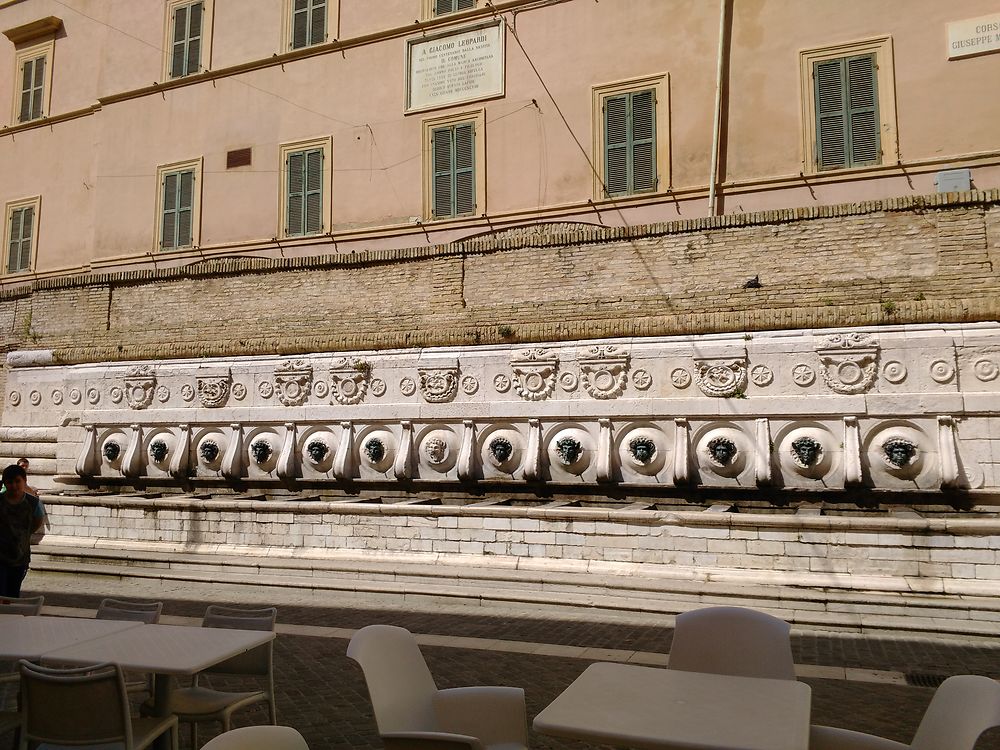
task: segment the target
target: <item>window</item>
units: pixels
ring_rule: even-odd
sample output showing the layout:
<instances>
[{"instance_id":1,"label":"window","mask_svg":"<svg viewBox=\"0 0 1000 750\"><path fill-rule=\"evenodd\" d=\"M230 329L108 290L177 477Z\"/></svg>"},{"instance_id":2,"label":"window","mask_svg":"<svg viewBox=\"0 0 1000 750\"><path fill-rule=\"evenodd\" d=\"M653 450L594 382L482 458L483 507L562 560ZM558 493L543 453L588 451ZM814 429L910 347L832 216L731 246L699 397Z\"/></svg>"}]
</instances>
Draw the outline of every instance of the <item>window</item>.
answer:
<instances>
[{"instance_id":1,"label":"window","mask_svg":"<svg viewBox=\"0 0 1000 750\"><path fill-rule=\"evenodd\" d=\"M476 7L476 0L430 0L433 16L439 16L466 10L472 9Z\"/></svg>"},{"instance_id":2,"label":"window","mask_svg":"<svg viewBox=\"0 0 1000 750\"><path fill-rule=\"evenodd\" d=\"M424 217L431 220L486 214L486 190L485 111L480 109L424 120L423 128Z\"/></svg>"},{"instance_id":3,"label":"window","mask_svg":"<svg viewBox=\"0 0 1000 750\"><path fill-rule=\"evenodd\" d=\"M158 169L158 200L156 244L160 250L173 250L196 246L199 238L199 206L201 171L201 159L195 161L163 166Z\"/></svg>"},{"instance_id":4,"label":"window","mask_svg":"<svg viewBox=\"0 0 1000 750\"><path fill-rule=\"evenodd\" d=\"M804 171L813 172L875 165L898 160L893 87L891 38L881 39L801 52L801 66L803 81Z\"/></svg>"},{"instance_id":5,"label":"window","mask_svg":"<svg viewBox=\"0 0 1000 750\"><path fill-rule=\"evenodd\" d=\"M288 7L290 15L290 32L288 36L288 49L293 50L324 43L327 38L328 12L328 0L290 0Z\"/></svg>"},{"instance_id":6,"label":"window","mask_svg":"<svg viewBox=\"0 0 1000 750\"><path fill-rule=\"evenodd\" d=\"M37 233L37 225L40 202L40 198L36 197L31 199L8 203L5 212L5 236L7 248L4 272L10 274L25 272L32 269L33 250Z\"/></svg>"},{"instance_id":7,"label":"window","mask_svg":"<svg viewBox=\"0 0 1000 750\"><path fill-rule=\"evenodd\" d=\"M330 155L330 138L287 145L281 148L282 174L281 237L292 237L322 234L329 231L331 224L328 195L331 171Z\"/></svg>"},{"instance_id":8,"label":"window","mask_svg":"<svg viewBox=\"0 0 1000 750\"><path fill-rule=\"evenodd\" d=\"M595 194L601 198L625 196L658 191L661 185L661 174L669 163L666 132L666 75L594 88L594 122L598 124L595 135L595 165L596 177Z\"/></svg>"},{"instance_id":9,"label":"window","mask_svg":"<svg viewBox=\"0 0 1000 750\"><path fill-rule=\"evenodd\" d=\"M171 0L167 3L166 32L164 43L164 69L163 74L165 79L176 79L200 73L209 68L211 57L211 41L212 15L214 11L214 0Z\"/></svg>"},{"instance_id":10,"label":"window","mask_svg":"<svg viewBox=\"0 0 1000 750\"><path fill-rule=\"evenodd\" d=\"M49 106L51 83L51 65L54 48L54 40L22 50L17 56L17 76L14 94L15 94L13 119L14 123L26 123L49 116Z\"/></svg>"},{"instance_id":11,"label":"window","mask_svg":"<svg viewBox=\"0 0 1000 750\"><path fill-rule=\"evenodd\" d=\"M204 2L195 2L178 6L173 9L171 44L170 51L170 78L178 78L197 73L201 71L201 54L204 20Z\"/></svg>"}]
</instances>

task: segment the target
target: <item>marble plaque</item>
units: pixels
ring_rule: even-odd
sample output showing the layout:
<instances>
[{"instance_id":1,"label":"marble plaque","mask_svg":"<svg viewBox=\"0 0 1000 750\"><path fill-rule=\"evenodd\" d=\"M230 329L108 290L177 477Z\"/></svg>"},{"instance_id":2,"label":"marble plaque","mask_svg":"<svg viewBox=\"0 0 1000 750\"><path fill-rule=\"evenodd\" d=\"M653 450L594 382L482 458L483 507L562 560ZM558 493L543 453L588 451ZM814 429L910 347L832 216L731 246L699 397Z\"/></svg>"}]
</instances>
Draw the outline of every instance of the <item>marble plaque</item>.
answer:
<instances>
[{"instance_id":1,"label":"marble plaque","mask_svg":"<svg viewBox=\"0 0 1000 750\"><path fill-rule=\"evenodd\" d=\"M407 44L406 67L407 84L406 91L406 111L417 111L500 95L504 94L504 25L502 21L477 26L443 36L411 39Z\"/></svg>"},{"instance_id":2,"label":"marble plaque","mask_svg":"<svg viewBox=\"0 0 1000 750\"><path fill-rule=\"evenodd\" d=\"M947 24L948 40L948 59L954 59L976 55L990 52L1000 52L1000 11L991 15Z\"/></svg>"}]
</instances>

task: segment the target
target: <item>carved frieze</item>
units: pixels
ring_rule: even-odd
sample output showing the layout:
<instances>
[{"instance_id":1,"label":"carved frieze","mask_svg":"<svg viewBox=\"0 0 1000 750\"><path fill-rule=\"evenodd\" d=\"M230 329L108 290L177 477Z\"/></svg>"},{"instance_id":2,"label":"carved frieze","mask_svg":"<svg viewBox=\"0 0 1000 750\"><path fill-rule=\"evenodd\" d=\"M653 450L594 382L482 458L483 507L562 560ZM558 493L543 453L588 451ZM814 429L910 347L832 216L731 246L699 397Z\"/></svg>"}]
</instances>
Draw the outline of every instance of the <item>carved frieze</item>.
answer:
<instances>
[{"instance_id":1,"label":"carved frieze","mask_svg":"<svg viewBox=\"0 0 1000 750\"><path fill-rule=\"evenodd\" d=\"M299 406L306 402L311 390L313 375L313 367L303 360L291 360L280 363L275 369L274 373L275 387L280 402L286 406Z\"/></svg>"},{"instance_id":2,"label":"carved frieze","mask_svg":"<svg viewBox=\"0 0 1000 750\"><path fill-rule=\"evenodd\" d=\"M578 359L583 387L592 398L604 400L618 398L625 391L630 357L628 352L615 345L600 345L586 349L578 355Z\"/></svg>"},{"instance_id":3,"label":"carved frieze","mask_svg":"<svg viewBox=\"0 0 1000 750\"><path fill-rule=\"evenodd\" d=\"M156 385L155 373L152 367L148 365L139 365L128 368L124 377L124 387L125 397L131 409L139 410L147 408L152 402ZM92 399L90 403L96 403Z\"/></svg>"},{"instance_id":4,"label":"carved frieze","mask_svg":"<svg viewBox=\"0 0 1000 750\"><path fill-rule=\"evenodd\" d=\"M510 363L514 375L513 384L514 391L523 399L529 401L540 401L548 398L554 390L559 359L555 354L543 348L520 350Z\"/></svg>"},{"instance_id":5,"label":"carved frieze","mask_svg":"<svg viewBox=\"0 0 1000 750\"><path fill-rule=\"evenodd\" d=\"M827 386L836 393L850 395L863 393L869 390L874 383L878 367L878 344L870 334L859 332L844 334L837 334L825 337L816 351L823 365L822 376Z\"/></svg>"},{"instance_id":6,"label":"carved frieze","mask_svg":"<svg viewBox=\"0 0 1000 750\"><path fill-rule=\"evenodd\" d=\"M330 370L329 392L334 401L343 405L354 405L362 402L369 389L372 368L369 362L355 358L340 358L333 363Z\"/></svg>"}]
</instances>

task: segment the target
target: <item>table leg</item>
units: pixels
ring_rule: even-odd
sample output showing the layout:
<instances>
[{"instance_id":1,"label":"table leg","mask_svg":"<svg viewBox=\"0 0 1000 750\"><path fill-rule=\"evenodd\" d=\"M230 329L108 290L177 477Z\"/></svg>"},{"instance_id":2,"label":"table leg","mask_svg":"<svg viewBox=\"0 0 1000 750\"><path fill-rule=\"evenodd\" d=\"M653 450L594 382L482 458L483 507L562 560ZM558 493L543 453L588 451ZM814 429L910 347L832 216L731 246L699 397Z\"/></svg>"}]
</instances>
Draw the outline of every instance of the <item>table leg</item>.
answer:
<instances>
[{"instance_id":1,"label":"table leg","mask_svg":"<svg viewBox=\"0 0 1000 750\"><path fill-rule=\"evenodd\" d=\"M159 717L169 716L171 712L171 678L170 674L155 673L153 680L153 715ZM163 734L155 740L154 746L155 750L171 750L171 745L169 739L169 734Z\"/></svg>"}]
</instances>

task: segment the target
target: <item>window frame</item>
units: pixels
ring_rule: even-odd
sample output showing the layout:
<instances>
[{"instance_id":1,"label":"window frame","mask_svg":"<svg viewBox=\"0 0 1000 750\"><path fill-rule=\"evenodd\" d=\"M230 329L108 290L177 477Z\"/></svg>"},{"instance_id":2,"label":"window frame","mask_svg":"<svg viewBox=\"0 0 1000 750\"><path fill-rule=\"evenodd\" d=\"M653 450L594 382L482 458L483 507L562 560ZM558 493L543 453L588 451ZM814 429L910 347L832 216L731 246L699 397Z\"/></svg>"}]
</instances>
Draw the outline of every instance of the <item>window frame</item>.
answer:
<instances>
[{"instance_id":1,"label":"window frame","mask_svg":"<svg viewBox=\"0 0 1000 750\"><path fill-rule=\"evenodd\" d=\"M40 224L40 211L41 195L9 201L5 205L5 210L3 228L3 259L0 268L0 277L7 278L30 274L35 271L38 247L38 231ZM15 270L9 270L9 259L10 235L13 223L13 216L16 211L26 208L33 208L31 237L32 243L27 267Z\"/></svg>"},{"instance_id":2,"label":"window frame","mask_svg":"<svg viewBox=\"0 0 1000 750\"><path fill-rule=\"evenodd\" d=\"M810 175L828 174L848 171L874 169L898 163L899 155L894 72L893 41L890 35L803 50L799 51L800 71L801 153L802 173ZM844 58L868 55L875 55L877 98L879 123L880 160L878 164L824 168L819 168L816 117L815 84L813 74L815 63Z\"/></svg>"},{"instance_id":3,"label":"window frame","mask_svg":"<svg viewBox=\"0 0 1000 750\"><path fill-rule=\"evenodd\" d=\"M167 0L165 8L163 47L164 52L161 75L164 82L179 81L205 72L211 69L212 53L212 42L214 26L214 8L215 0ZM199 68L196 72L174 77L171 74L174 22L175 11L180 7L197 3L201 2L203 6Z\"/></svg>"},{"instance_id":4,"label":"window frame","mask_svg":"<svg viewBox=\"0 0 1000 750\"><path fill-rule=\"evenodd\" d=\"M282 239L305 239L332 234L333 161L332 144L332 135L282 144L279 149L278 231L277 238ZM287 219L288 191L288 171L286 165L288 155L301 151L306 151L320 149L323 154L323 175L321 184L324 194L321 201L322 215L322 225L320 231L312 233L290 234Z\"/></svg>"},{"instance_id":5,"label":"window frame","mask_svg":"<svg viewBox=\"0 0 1000 750\"><path fill-rule=\"evenodd\" d=\"M200 244L203 161L202 156L194 159L157 166L156 202L155 206L156 214L153 238L153 249L155 253L160 254L175 252L182 252L197 248ZM194 171L194 184L192 192L191 244L167 248L163 248L161 244L165 196L164 191L164 184L165 178L169 173Z\"/></svg>"},{"instance_id":6,"label":"window frame","mask_svg":"<svg viewBox=\"0 0 1000 750\"><path fill-rule=\"evenodd\" d=\"M281 31L282 37L280 49L282 53L295 52L308 49L334 41L335 41L339 32L340 0L326 0L326 27L325 40L319 43L296 48L292 47L294 5L296 0L283 0L282 21Z\"/></svg>"},{"instance_id":7,"label":"window frame","mask_svg":"<svg viewBox=\"0 0 1000 750\"><path fill-rule=\"evenodd\" d=\"M672 188L670 153L670 120L669 73L663 72L642 77L592 86L592 134L593 195L595 201L611 201L629 198L639 198L666 192ZM656 187L651 190L610 195L605 192L606 176L604 103L606 99L627 94L633 94L650 89L654 92L654 134L656 177Z\"/></svg>"},{"instance_id":8,"label":"window frame","mask_svg":"<svg viewBox=\"0 0 1000 750\"><path fill-rule=\"evenodd\" d=\"M477 108L443 116L422 120L423 221L430 222L464 220L486 214L487 208L486 173L487 175L485 109ZM470 122L473 126L474 139L473 162L473 173L475 189L475 208L472 213L453 216L435 217L433 212L434 204L434 163L432 145L433 132L438 129L459 125Z\"/></svg>"},{"instance_id":9,"label":"window frame","mask_svg":"<svg viewBox=\"0 0 1000 750\"><path fill-rule=\"evenodd\" d=\"M11 122L14 126L36 122L43 120L51 116L50 105L51 101L52 71L54 58L55 38L21 48L17 53L14 67L15 77L11 115ZM23 72L23 66L28 62L40 58L45 58L45 69L43 79L42 104L42 113L37 117L22 121L20 119L20 105L22 92Z\"/></svg>"}]
</instances>

